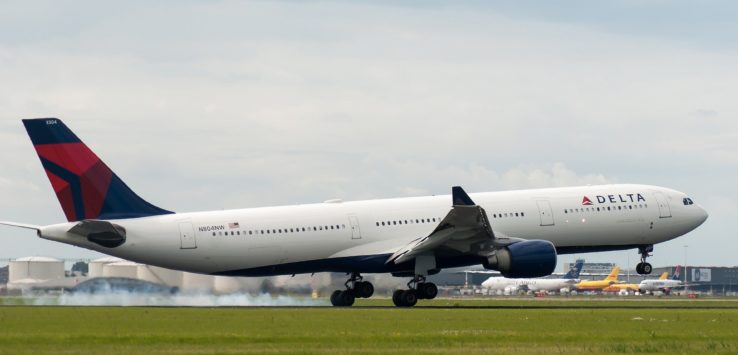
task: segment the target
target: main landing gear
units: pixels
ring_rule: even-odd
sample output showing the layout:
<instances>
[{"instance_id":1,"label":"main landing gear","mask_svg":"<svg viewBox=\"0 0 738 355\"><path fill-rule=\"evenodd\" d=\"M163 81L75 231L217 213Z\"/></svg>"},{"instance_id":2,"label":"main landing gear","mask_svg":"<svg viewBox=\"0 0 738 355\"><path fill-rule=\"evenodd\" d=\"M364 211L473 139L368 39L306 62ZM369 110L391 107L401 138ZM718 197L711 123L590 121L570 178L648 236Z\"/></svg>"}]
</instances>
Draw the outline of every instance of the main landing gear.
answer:
<instances>
[{"instance_id":1,"label":"main landing gear","mask_svg":"<svg viewBox=\"0 0 738 355\"><path fill-rule=\"evenodd\" d=\"M438 293L438 287L433 283L429 282L425 282L425 277L421 275L416 275L408 284L408 290L395 290L393 294L393 303L398 307L411 307L415 305L418 299L432 299L436 297Z\"/></svg>"},{"instance_id":2,"label":"main landing gear","mask_svg":"<svg viewBox=\"0 0 738 355\"><path fill-rule=\"evenodd\" d=\"M637 264L636 269L637 273L642 275L646 274L651 274L652 270L651 264L646 262L646 258L650 256L653 251L653 245L647 245L639 247L639 252L641 256L641 262Z\"/></svg>"},{"instance_id":3,"label":"main landing gear","mask_svg":"<svg viewBox=\"0 0 738 355\"><path fill-rule=\"evenodd\" d=\"M361 281L364 279L357 273L352 273L345 285L347 290L335 290L330 297L331 302L333 306L345 307L352 306L354 303L356 298L368 298L372 296L374 292L374 286L369 281Z\"/></svg>"}]
</instances>

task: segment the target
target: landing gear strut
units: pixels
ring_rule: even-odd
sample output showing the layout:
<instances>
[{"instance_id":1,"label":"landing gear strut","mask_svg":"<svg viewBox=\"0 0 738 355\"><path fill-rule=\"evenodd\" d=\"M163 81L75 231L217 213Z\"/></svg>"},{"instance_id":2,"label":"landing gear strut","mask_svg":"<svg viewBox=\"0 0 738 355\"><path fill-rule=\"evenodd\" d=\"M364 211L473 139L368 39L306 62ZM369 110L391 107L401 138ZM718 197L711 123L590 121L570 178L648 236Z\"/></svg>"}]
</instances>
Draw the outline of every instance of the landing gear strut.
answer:
<instances>
[{"instance_id":1,"label":"landing gear strut","mask_svg":"<svg viewBox=\"0 0 738 355\"><path fill-rule=\"evenodd\" d=\"M642 275L646 274L650 274L652 272L652 268L651 264L646 262L646 258L650 256L653 251L653 245L643 246L639 247L639 253L641 256L641 262L637 264L636 269L637 273Z\"/></svg>"},{"instance_id":2,"label":"landing gear strut","mask_svg":"<svg viewBox=\"0 0 738 355\"><path fill-rule=\"evenodd\" d=\"M345 284L346 290L335 290L330 297L331 303L334 306L340 306L345 307L352 306L354 303L356 298L368 298L372 296L374 292L374 287L369 281L363 281L363 277L358 273L351 273L350 277Z\"/></svg>"},{"instance_id":3,"label":"landing gear strut","mask_svg":"<svg viewBox=\"0 0 738 355\"><path fill-rule=\"evenodd\" d=\"M415 275L411 281L407 283L408 289L406 290L395 290L393 294L393 303L398 307L411 307L415 305L418 299L432 299L436 297L438 293L438 287L433 283L429 282L425 282L426 278L421 275Z\"/></svg>"}]
</instances>

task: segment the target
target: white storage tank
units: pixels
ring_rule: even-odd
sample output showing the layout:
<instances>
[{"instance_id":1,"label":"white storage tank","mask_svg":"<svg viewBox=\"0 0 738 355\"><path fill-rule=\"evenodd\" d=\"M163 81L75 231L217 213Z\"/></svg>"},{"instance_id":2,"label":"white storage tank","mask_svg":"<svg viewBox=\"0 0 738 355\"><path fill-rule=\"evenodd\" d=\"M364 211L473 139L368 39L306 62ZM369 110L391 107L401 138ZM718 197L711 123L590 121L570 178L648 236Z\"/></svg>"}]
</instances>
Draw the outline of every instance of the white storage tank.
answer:
<instances>
[{"instance_id":1,"label":"white storage tank","mask_svg":"<svg viewBox=\"0 0 738 355\"><path fill-rule=\"evenodd\" d=\"M93 260L88 263L88 277L91 278L99 277L103 277L103 267L107 264L125 261L125 260L115 257L104 257Z\"/></svg>"},{"instance_id":2,"label":"white storage tank","mask_svg":"<svg viewBox=\"0 0 738 355\"><path fill-rule=\"evenodd\" d=\"M60 279L65 277L64 262L58 259L48 257L32 256L17 259L9 262L9 277L8 282L13 283L18 281L27 279L34 280L41 280Z\"/></svg>"},{"instance_id":3,"label":"white storage tank","mask_svg":"<svg viewBox=\"0 0 738 355\"><path fill-rule=\"evenodd\" d=\"M108 263L103 266L103 277L120 277L127 278L136 279L138 274L138 268L139 264L134 262L128 261L118 261L120 262Z\"/></svg>"},{"instance_id":4,"label":"white storage tank","mask_svg":"<svg viewBox=\"0 0 738 355\"><path fill-rule=\"evenodd\" d=\"M183 272L144 264L138 265L137 278L141 280L157 283L173 287L182 288Z\"/></svg>"}]
</instances>

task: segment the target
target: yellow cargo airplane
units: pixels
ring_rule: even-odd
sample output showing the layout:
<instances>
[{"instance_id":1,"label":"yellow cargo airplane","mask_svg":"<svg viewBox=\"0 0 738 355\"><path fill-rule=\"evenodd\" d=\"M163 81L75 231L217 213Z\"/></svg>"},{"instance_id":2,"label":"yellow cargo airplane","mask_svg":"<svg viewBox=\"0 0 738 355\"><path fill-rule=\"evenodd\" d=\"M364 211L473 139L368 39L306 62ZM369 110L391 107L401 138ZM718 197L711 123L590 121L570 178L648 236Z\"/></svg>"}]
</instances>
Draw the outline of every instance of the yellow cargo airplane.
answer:
<instances>
[{"instance_id":1,"label":"yellow cargo airplane","mask_svg":"<svg viewBox=\"0 0 738 355\"><path fill-rule=\"evenodd\" d=\"M625 283L620 284L616 283L617 284L612 284L607 287L603 289L603 292L619 292L622 290L631 291L635 292L640 290L639 284ZM669 272L664 272L660 275L659 280L667 280Z\"/></svg>"},{"instance_id":2,"label":"yellow cargo airplane","mask_svg":"<svg viewBox=\"0 0 738 355\"><path fill-rule=\"evenodd\" d=\"M604 279L600 280L584 280L576 284L575 286L577 290L602 290L614 284L618 284L618 276L620 269L617 265L612 270L608 276Z\"/></svg>"}]
</instances>

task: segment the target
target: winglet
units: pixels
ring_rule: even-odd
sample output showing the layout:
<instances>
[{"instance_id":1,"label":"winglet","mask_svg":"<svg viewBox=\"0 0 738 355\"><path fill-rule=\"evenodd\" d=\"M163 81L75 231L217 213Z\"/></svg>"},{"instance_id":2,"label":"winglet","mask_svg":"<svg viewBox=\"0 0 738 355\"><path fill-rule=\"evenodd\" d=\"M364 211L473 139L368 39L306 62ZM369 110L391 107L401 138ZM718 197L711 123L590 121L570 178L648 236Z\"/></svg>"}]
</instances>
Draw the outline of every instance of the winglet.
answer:
<instances>
[{"instance_id":1,"label":"winglet","mask_svg":"<svg viewBox=\"0 0 738 355\"><path fill-rule=\"evenodd\" d=\"M472 206L476 205L472 199L468 195L460 186L453 186L452 189L452 201L454 206L463 205Z\"/></svg>"}]
</instances>

